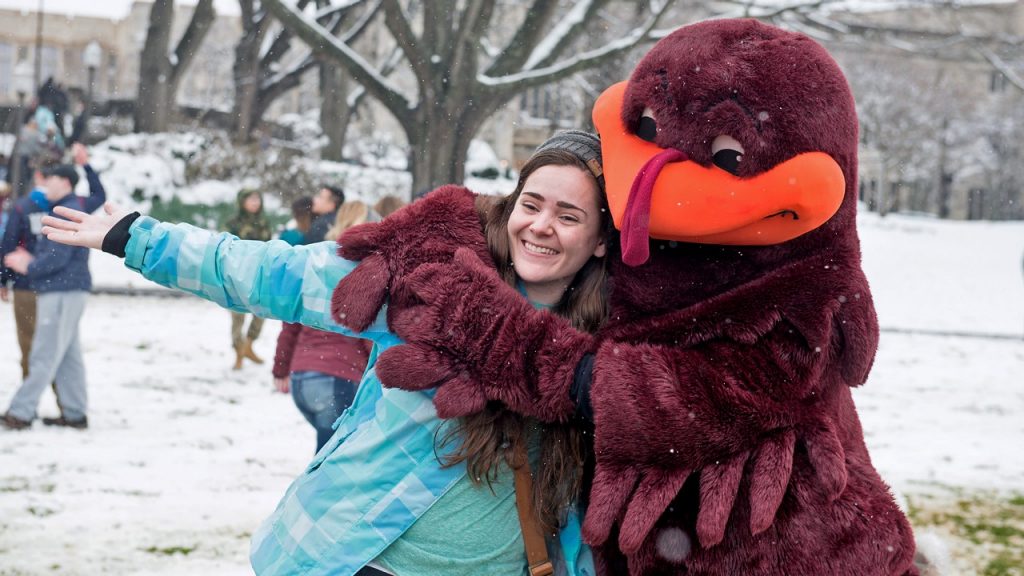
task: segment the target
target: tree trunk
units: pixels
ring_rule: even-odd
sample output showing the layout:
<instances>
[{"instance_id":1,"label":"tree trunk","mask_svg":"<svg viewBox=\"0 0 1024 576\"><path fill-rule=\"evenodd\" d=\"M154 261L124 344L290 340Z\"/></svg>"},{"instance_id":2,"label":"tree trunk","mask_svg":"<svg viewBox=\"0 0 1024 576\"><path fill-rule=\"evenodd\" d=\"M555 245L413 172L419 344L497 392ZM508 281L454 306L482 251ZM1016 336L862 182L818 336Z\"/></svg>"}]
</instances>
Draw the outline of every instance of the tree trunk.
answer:
<instances>
[{"instance_id":1,"label":"tree trunk","mask_svg":"<svg viewBox=\"0 0 1024 576\"><path fill-rule=\"evenodd\" d=\"M421 129L417 131L407 130L407 135L410 139L410 167L413 177L412 191L414 199L437 187L449 183L462 184L465 179L465 163L470 143L484 121L505 101L501 99L492 100L481 103L456 92L445 95L437 102L423 102L417 123Z\"/></svg>"},{"instance_id":2,"label":"tree trunk","mask_svg":"<svg viewBox=\"0 0 1024 576\"><path fill-rule=\"evenodd\" d=\"M168 126L170 106L169 91L172 69L167 50L173 18L174 0L156 0L150 9L149 24L146 39L140 58L140 70L138 94L134 115L134 132L165 132Z\"/></svg>"},{"instance_id":3,"label":"tree trunk","mask_svg":"<svg viewBox=\"0 0 1024 576\"><path fill-rule=\"evenodd\" d=\"M260 78L259 51L261 36L251 32L244 35L235 48L235 61L233 67L233 73L235 88L235 96L233 114L235 121L235 141L241 143L246 143L250 141L252 132L258 119L256 115Z\"/></svg>"},{"instance_id":4,"label":"tree trunk","mask_svg":"<svg viewBox=\"0 0 1024 576\"><path fill-rule=\"evenodd\" d=\"M346 73L332 61L324 61L319 67L320 97L320 120L322 129L328 140L327 145L321 150L321 159L333 161L340 161L344 158L342 152L345 141L345 136L351 115L347 99L350 88L350 83Z\"/></svg>"},{"instance_id":5,"label":"tree trunk","mask_svg":"<svg viewBox=\"0 0 1024 576\"><path fill-rule=\"evenodd\" d=\"M944 219L949 217L949 206L951 191L952 178L949 174L947 169L948 159L948 139L947 134L949 127L949 120L945 117L941 125L939 143L937 200L938 208L937 212L939 217Z\"/></svg>"}]
</instances>

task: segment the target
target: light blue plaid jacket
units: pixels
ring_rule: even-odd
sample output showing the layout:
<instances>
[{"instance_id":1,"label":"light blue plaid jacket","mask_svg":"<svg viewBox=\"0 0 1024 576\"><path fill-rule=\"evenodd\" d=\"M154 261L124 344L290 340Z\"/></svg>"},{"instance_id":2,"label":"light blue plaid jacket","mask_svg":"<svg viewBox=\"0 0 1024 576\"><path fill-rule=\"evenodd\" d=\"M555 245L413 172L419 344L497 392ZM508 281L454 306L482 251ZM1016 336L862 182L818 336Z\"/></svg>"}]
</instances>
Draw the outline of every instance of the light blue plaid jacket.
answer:
<instances>
[{"instance_id":1,"label":"light blue plaid jacket","mask_svg":"<svg viewBox=\"0 0 1024 576\"><path fill-rule=\"evenodd\" d=\"M436 416L431 392L410 392L383 388L372 369L379 351L402 342L387 329L383 309L374 324L358 336L374 340L375 346L354 401L335 424L336 432L289 488L277 508L252 537L251 562L256 574L346 575L355 573L404 533L438 499L466 474L464 465L441 468L434 439L436 429L447 424ZM240 240L230 234L217 234L185 224L166 224L144 216L133 222L126 251L126 266L165 286L184 290L230 309L351 335L350 331L330 319L330 299L335 285L358 264L338 257L333 241L293 247L282 241L261 242ZM568 528L560 536L561 550L552 551L563 559L559 572L584 576L594 574L589 550L579 539L579 521L571 516Z\"/></svg>"}]
</instances>

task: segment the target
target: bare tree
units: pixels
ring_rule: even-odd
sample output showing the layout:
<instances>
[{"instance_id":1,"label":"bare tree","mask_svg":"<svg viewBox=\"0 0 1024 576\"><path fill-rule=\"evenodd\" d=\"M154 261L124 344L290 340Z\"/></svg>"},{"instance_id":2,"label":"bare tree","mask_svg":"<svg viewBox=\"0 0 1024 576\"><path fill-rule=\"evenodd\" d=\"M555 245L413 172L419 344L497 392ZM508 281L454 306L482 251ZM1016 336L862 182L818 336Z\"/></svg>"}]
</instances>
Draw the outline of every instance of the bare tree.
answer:
<instances>
[{"instance_id":1,"label":"bare tree","mask_svg":"<svg viewBox=\"0 0 1024 576\"><path fill-rule=\"evenodd\" d=\"M213 0L200 0L195 7L189 24L173 52L169 52L174 13L174 0L155 0L150 9L148 31L140 59L140 74L138 94L134 115L134 128L136 132L157 132L166 131L181 79L191 63L211 26L216 15L213 6Z\"/></svg>"},{"instance_id":2,"label":"bare tree","mask_svg":"<svg viewBox=\"0 0 1024 576\"><path fill-rule=\"evenodd\" d=\"M386 28L397 44L415 80L415 94L407 94L377 71L351 44L343 41L293 5L282 0L264 0L269 11L317 52L323 54L359 83L397 119L410 145L410 167L413 178L413 190L419 193L441 184L463 181L465 158L470 141L486 119L522 90L564 78L624 53L644 41L670 3L666 0L652 3L642 22L610 42L589 50L579 51L580 43L591 35L599 42L608 36L593 33L597 14L612 2L608 0L577 0L567 11L551 0L536 0L517 18L518 26L503 45L487 50L493 38L488 35L498 2L494 0L438 0L403 3L398 0L382 0ZM510 18L502 18L503 28Z\"/></svg>"},{"instance_id":3,"label":"bare tree","mask_svg":"<svg viewBox=\"0 0 1024 576\"><path fill-rule=\"evenodd\" d=\"M341 107L344 106L346 90L338 84L342 79L330 74L325 78L322 68L323 57L318 57L303 44L304 55L293 50L294 33L288 28L275 27L275 20L263 7L259 0L239 0L243 33L236 47L234 65L235 97L233 114L236 119L235 141L245 142L250 140L254 129L272 103L277 99L300 85L304 75L312 69L321 68L321 93L330 94L332 99L324 101L324 107L346 115L340 124L347 124L348 110L340 110L335 95L342 89ZM335 34L350 20L356 20L355 25L341 36L350 42L363 32L380 5L380 0L365 7L366 2L347 2L334 8L325 0L318 0L314 3L319 9L315 17L316 23ZM332 115L325 129L331 142L327 149L340 149L345 129L338 130L338 118ZM302 11L313 2L309 0L299 0L295 8ZM357 14L359 8L365 8L361 14ZM292 61L286 65L286 56Z\"/></svg>"}]
</instances>

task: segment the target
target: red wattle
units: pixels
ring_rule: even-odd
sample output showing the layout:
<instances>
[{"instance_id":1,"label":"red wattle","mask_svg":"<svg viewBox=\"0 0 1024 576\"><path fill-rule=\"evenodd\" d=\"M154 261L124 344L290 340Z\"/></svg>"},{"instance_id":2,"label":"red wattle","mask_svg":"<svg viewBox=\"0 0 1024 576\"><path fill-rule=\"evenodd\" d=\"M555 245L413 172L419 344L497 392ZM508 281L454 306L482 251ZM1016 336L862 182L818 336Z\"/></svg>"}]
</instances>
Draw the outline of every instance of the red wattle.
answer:
<instances>
[{"instance_id":1,"label":"red wattle","mask_svg":"<svg viewBox=\"0 0 1024 576\"><path fill-rule=\"evenodd\" d=\"M653 189L658 176L663 167L670 162L688 160L687 155L679 150L670 148L662 151L647 161L638 173L632 184L626 206L621 229L622 261L629 266L639 266L649 259L649 226Z\"/></svg>"}]
</instances>

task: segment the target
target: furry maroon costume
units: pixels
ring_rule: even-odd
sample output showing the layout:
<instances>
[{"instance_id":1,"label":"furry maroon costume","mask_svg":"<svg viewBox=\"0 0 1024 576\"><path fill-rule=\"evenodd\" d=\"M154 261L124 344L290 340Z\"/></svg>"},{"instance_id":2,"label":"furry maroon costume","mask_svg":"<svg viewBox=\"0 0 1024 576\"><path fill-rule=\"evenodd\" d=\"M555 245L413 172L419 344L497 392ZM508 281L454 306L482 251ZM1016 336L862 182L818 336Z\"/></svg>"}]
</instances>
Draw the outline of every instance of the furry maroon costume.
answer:
<instances>
[{"instance_id":1,"label":"furry maroon costume","mask_svg":"<svg viewBox=\"0 0 1024 576\"><path fill-rule=\"evenodd\" d=\"M610 320L594 339L577 333L550 313L535 312L469 253L460 253L451 264L429 264L408 275L407 289L426 303L393 314L391 327L412 344L383 353L377 368L384 384L413 389L442 385L435 399L441 414L456 415L477 409L488 400L500 400L512 409L546 420L569 417L573 367L589 352L595 354L591 397L594 414L596 466L584 528L585 537L601 554L604 573L622 573L620 551L631 574L767 575L812 574L915 575L912 530L869 460L850 390L866 380L877 346L877 323L866 279L862 272L855 224L857 124L852 98L842 73L824 50L806 37L747 20L723 20L688 26L661 40L639 64L626 89L620 112L625 134L602 134L606 172L612 173L620 138L643 137L658 147L660 156L637 173L624 214L615 214L634 267L615 262ZM711 144L724 134L742 145L742 161L727 165L740 182L751 181L806 153L824 153L840 168L845 182L837 209L818 226L776 243L752 245L730 240L752 237L749 229L782 230L803 208L785 207L707 233L682 228L676 239L636 246L636 230L654 229L654 215L642 212L650 204L651 184L663 166L691 162L709 169L717 161ZM782 190L762 190L766 207ZM643 115L654 119L658 127L644 126Z\"/></svg>"}]
</instances>

